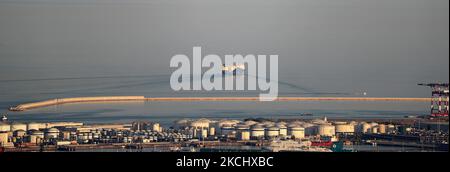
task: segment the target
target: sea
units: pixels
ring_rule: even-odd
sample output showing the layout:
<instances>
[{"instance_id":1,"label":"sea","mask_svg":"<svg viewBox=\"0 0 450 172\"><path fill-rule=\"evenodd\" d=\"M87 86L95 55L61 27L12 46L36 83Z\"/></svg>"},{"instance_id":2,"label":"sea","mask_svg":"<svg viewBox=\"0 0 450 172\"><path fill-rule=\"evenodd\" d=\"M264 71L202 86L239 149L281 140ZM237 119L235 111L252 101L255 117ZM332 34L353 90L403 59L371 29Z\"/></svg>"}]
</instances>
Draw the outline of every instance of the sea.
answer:
<instances>
[{"instance_id":1,"label":"sea","mask_svg":"<svg viewBox=\"0 0 450 172\"><path fill-rule=\"evenodd\" d=\"M380 119L397 119L406 116L423 115L429 113L429 102L402 101L282 101L264 102L254 101L250 102L242 101L214 101L210 102L206 101L185 102L175 101L160 102L150 101L115 102L75 103L58 105L33 109L19 112L11 112L6 109L18 104L57 98L93 96L110 96L141 95L147 97L170 97L247 96L258 96L262 91L172 91L169 83L170 75L139 75L137 76L103 76L52 78L14 79L0 80L0 108L2 113L7 113L8 120L19 122L47 122L66 121L90 123L127 123L135 121L145 121L158 122L165 126L170 126L176 121L182 119L196 119L201 118L218 119L236 119L241 120L251 118L284 119L323 118L350 119L348 118L363 119L375 118ZM312 87L290 82L289 78L280 78L279 85L279 96L309 97L332 96L346 97L351 96L365 96L358 92L342 92L317 90Z\"/></svg>"}]
</instances>

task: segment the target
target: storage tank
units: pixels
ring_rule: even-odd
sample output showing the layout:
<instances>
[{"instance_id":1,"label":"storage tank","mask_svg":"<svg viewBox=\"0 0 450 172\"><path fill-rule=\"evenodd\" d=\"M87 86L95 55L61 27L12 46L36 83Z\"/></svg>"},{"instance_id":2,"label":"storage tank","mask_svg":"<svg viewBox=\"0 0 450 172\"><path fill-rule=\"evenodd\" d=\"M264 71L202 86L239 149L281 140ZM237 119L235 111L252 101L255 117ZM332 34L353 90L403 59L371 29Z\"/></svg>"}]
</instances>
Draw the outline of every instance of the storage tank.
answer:
<instances>
[{"instance_id":1,"label":"storage tank","mask_svg":"<svg viewBox=\"0 0 450 172\"><path fill-rule=\"evenodd\" d=\"M27 125L22 123L13 123L11 126L11 131L23 130L26 131L27 129Z\"/></svg>"},{"instance_id":2,"label":"storage tank","mask_svg":"<svg viewBox=\"0 0 450 172\"><path fill-rule=\"evenodd\" d=\"M239 137L240 135L239 139L242 140L250 140L250 132L248 131L240 131Z\"/></svg>"},{"instance_id":3,"label":"storage tank","mask_svg":"<svg viewBox=\"0 0 450 172\"><path fill-rule=\"evenodd\" d=\"M64 131L60 133L62 134L61 135L64 140L70 140L71 136L70 138L71 132L69 131Z\"/></svg>"},{"instance_id":4,"label":"storage tank","mask_svg":"<svg viewBox=\"0 0 450 172\"><path fill-rule=\"evenodd\" d=\"M45 136L43 136L47 139L55 138L55 139L59 137L59 130L55 128L50 128L45 132Z\"/></svg>"},{"instance_id":5,"label":"storage tank","mask_svg":"<svg viewBox=\"0 0 450 172\"><path fill-rule=\"evenodd\" d=\"M317 134L321 136L334 136L335 134L335 126L326 124L322 124L318 126Z\"/></svg>"},{"instance_id":6,"label":"storage tank","mask_svg":"<svg viewBox=\"0 0 450 172\"><path fill-rule=\"evenodd\" d=\"M379 124L378 127L379 131L377 131L381 134L385 134L387 130L387 126L384 124Z\"/></svg>"},{"instance_id":7,"label":"storage tank","mask_svg":"<svg viewBox=\"0 0 450 172\"><path fill-rule=\"evenodd\" d=\"M267 128L275 126L275 123L271 121L265 121L261 123L263 125Z\"/></svg>"},{"instance_id":8,"label":"storage tank","mask_svg":"<svg viewBox=\"0 0 450 172\"><path fill-rule=\"evenodd\" d=\"M336 133L343 134L353 134L355 131L354 124L340 123L339 124L335 124Z\"/></svg>"},{"instance_id":9,"label":"storage tank","mask_svg":"<svg viewBox=\"0 0 450 172\"><path fill-rule=\"evenodd\" d=\"M255 125L251 128L251 132L250 134L252 139L256 139L263 138L265 133L265 128L260 125Z\"/></svg>"},{"instance_id":10,"label":"storage tank","mask_svg":"<svg viewBox=\"0 0 450 172\"><path fill-rule=\"evenodd\" d=\"M288 124L289 123L282 121L280 121L275 124L277 125L283 125L287 126Z\"/></svg>"},{"instance_id":11,"label":"storage tank","mask_svg":"<svg viewBox=\"0 0 450 172\"><path fill-rule=\"evenodd\" d=\"M244 122L244 125L251 126L252 126L256 124L258 124L258 122L250 120L248 120Z\"/></svg>"},{"instance_id":12,"label":"storage tank","mask_svg":"<svg viewBox=\"0 0 450 172\"><path fill-rule=\"evenodd\" d=\"M305 130L305 135L317 135L317 132L316 125L308 123L303 123L302 126Z\"/></svg>"},{"instance_id":13,"label":"storage tank","mask_svg":"<svg viewBox=\"0 0 450 172\"><path fill-rule=\"evenodd\" d=\"M35 130L44 129L46 128L46 124L42 123L37 123L31 122L33 123L28 123L27 126L27 130Z\"/></svg>"},{"instance_id":14,"label":"storage tank","mask_svg":"<svg viewBox=\"0 0 450 172\"><path fill-rule=\"evenodd\" d=\"M294 125L298 126L302 126L305 122L301 121L292 121L287 125L290 126L294 126Z\"/></svg>"},{"instance_id":15,"label":"storage tank","mask_svg":"<svg viewBox=\"0 0 450 172\"><path fill-rule=\"evenodd\" d=\"M289 126L288 131L288 135L290 135L290 136L295 138L296 139L300 139L305 138L305 128L298 126L292 125L294 126Z\"/></svg>"},{"instance_id":16,"label":"storage tank","mask_svg":"<svg viewBox=\"0 0 450 172\"><path fill-rule=\"evenodd\" d=\"M209 128L210 121L206 119L199 119L201 120L197 120L190 123L190 127L195 128Z\"/></svg>"},{"instance_id":17,"label":"storage tank","mask_svg":"<svg viewBox=\"0 0 450 172\"><path fill-rule=\"evenodd\" d=\"M240 124L241 125L238 125L235 127L237 136L236 135L237 139L244 140L249 140L250 138L249 126ZM248 134L248 139L245 137L247 137L246 134Z\"/></svg>"},{"instance_id":18,"label":"storage tank","mask_svg":"<svg viewBox=\"0 0 450 172\"><path fill-rule=\"evenodd\" d=\"M395 132L396 128L395 125L391 124L388 124L387 127L387 131L388 133L392 133Z\"/></svg>"},{"instance_id":19,"label":"storage tank","mask_svg":"<svg viewBox=\"0 0 450 172\"><path fill-rule=\"evenodd\" d=\"M228 135L236 129L232 126L222 126L221 129L221 135Z\"/></svg>"},{"instance_id":20,"label":"storage tank","mask_svg":"<svg viewBox=\"0 0 450 172\"><path fill-rule=\"evenodd\" d=\"M41 139L44 139L44 132L36 130L37 131L35 131L32 133L31 134L29 137L29 142L32 143L39 143L43 140Z\"/></svg>"},{"instance_id":21,"label":"storage tank","mask_svg":"<svg viewBox=\"0 0 450 172\"><path fill-rule=\"evenodd\" d=\"M235 126L235 128L237 131L240 130L248 130L249 128L249 126L241 124L239 124Z\"/></svg>"},{"instance_id":22,"label":"storage tank","mask_svg":"<svg viewBox=\"0 0 450 172\"><path fill-rule=\"evenodd\" d=\"M209 135L211 136L215 136L216 135L215 132L215 128L214 127L210 127L209 130Z\"/></svg>"},{"instance_id":23,"label":"storage tank","mask_svg":"<svg viewBox=\"0 0 450 172\"><path fill-rule=\"evenodd\" d=\"M356 126L359 124L355 121L350 121L348 124L355 126L355 133L356 131L357 126L356 128Z\"/></svg>"},{"instance_id":24,"label":"storage tank","mask_svg":"<svg viewBox=\"0 0 450 172\"><path fill-rule=\"evenodd\" d=\"M234 126L240 122L237 120L222 120L217 123L218 127L227 126Z\"/></svg>"},{"instance_id":25,"label":"storage tank","mask_svg":"<svg viewBox=\"0 0 450 172\"><path fill-rule=\"evenodd\" d=\"M11 131L11 125L10 125L6 123L0 123L0 132L7 132Z\"/></svg>"},{"instance_id":26,"label":"storage tank","mask_svg":"<svg viewBox=\"0 0 450 172\"><path fill-rule=\"evenodd\" d=\"M370 133L371 131L372 126L370 124L366 123L362 123L361 126L361 132L364 133Z\"/></svg>"},{"instance_id":27,"label":"storage tank","mask_svg":"<svg viewBox=\"0 0 450 172\"><path fill-rule=\"evenodd\" d=\"M216 123L216 131L218 131L223 135L228 134L228 132L230 132L231 127L234 131L234 126L240 122L236 120L222 120ZM226 131L222 131L222 129L226 129Z\"/></svg>"},{"instance_id":28,"label":"storage tank","mask_svg":"<svg viewBox=\"0 0 450 172\"><path fill-rule=\"evenodd\" d=\"M16 137L24 137L26 133L26 131L24 130L17 130L13 132L13 136Z\"/></svg>"},{"instance_id":29,"label":"storage tank","mask_svg":"<svg viewBox=\"0 0 450 172\"><path fill-rule=\"evenodd\" d=\"M279 123L275 126L278 127L280 131L279 130L279 135L282 136L287 136L288 135L288 131L286 125L284 124Z\"/></svg>"},{"instance_id":30,"label":"storage tank","mask_svg":"<svg viewBox=\"0 0 450 172\"><path fill-rule=\"evenodd\" d=\"M208 130L203 128L204 129L198 129L199 134L198 132L198 134L200 139L204 139L207 138L208 134Z\"/></svg>"},{"instance_id":31,"label":"storage tank","mask_svg":"<svg viewBox=\"0 0 450 172\"><path fill-rule=\"evenodd\" d=\"M311 123L318 125L327 124L329 123L327 122L326 118L322 119L315 119L311 120Z\"/></svg>"},{"instance_id":32,"label":"storage tank","mask_svg":"<svg viewBox=\"0 0 450 172\"><path fill-rule=\"evenodd\" d=\"M174 128L184 128L189 126L189 120L186 119L183 119L175 121Z\"/></svg>"},{"instance_id":33,"label":"storage tank","mask_svg":"<svg viewBox=\"0 0 450 172\"><path fill-rule=\"evenodd\" d=\"M159 123L153 123L152 127L152 131L161 132L161 128Z\"/></svg>"},{"instance_id":34,"label":"storage tank","mask_svg":"<svg viewBox=\"0 0 450 172\"><path fill-rule=\"evenodd\" d=\"M44 138L44 132L36 130L37 131L35 131L30 135L34 135L39 137Z\"/></svg>"},{"instance_id":35,"label":"storage tank","mask_svg":"<svg viewBox=\"0 0 450 172\"><path fill-rule=\"evenodd\" d=\"M267 128L265 136L268 138L274 138L279 136L280 134L280 128L276 127L269 127L271 128Z\"/></svg>"},{"instance_id":36,"label":"storage tank","mask_svg":"<svg viewBox=\"0 0 450 172\"><path fill-rule=\"evenodd\" d=\"M245 131L249 131L249 126L244 125L240 124L242 125L236 125L235 130L236 132Z\"/></svg>"},{"instance_id":37,"label":"storage tank","mask_svg":"<svg viewBox=\"0 0 450 172\"><path fill-rule=\"evenodd\" d=\"M378 123L374 122L372 122L370 123L371 127L373 127L378 126Z\"/></svg>"},{"instance_id":38,"label":"storage tank","mask_svg":"<svg viewBox=\"0 0 450 172\"><path fill-rule=\"evenodd\" d=\"M0 132L0 145L4 145L8 143L8 140L9 136L7 132Z\"/></svg>"},{"instance_id":39,"label":"storage tank","mask_svg":"<svg viewBox=\"0 0 450 172\"><path fill-rule=\"evenodd\" d=\"M335 125L340 125L347 124L347 122L341 121L336 121L332 123Z\"/></svg>"},{"instance_id":40,"label":"storage tank","mask_svg":"<svg viewBox=\"0 0 450 172\"><path fill-rule=\"evenodd\" d=\"M371 133L376 134L378 133L378 127L376 126L371 128Z\"/></svg>"}]
</instances>

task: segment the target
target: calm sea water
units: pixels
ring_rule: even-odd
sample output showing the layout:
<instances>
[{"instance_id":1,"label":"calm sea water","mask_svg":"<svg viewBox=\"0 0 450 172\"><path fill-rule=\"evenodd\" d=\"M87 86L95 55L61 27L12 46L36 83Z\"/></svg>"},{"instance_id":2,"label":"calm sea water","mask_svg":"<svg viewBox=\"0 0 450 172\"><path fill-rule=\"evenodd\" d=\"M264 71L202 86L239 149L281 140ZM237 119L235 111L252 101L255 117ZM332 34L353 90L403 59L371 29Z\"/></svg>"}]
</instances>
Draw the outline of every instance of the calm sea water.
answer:
<instances>
[{"instance_id":1,"label":"calm sea water","mask_svg":"<svg viewBox=\"0 0 450 172\"><path fill-rule=\"evenodd\" d=\"M378 102L372 101L368 102L346 101L302 101L300 102L119 102L85 103L67 104L41 108L20 112L9 112L9 119L13 121L29 122L34 121L44 122L49 121L75 121L91 123L129 122L137 120L146 120L159 122L165 125L170 125L173 121L185 118L241 119L250 118L301 118L300 113L313 113L314 117L353 118L400 118L406 115L420 115L428 113L429 102ZM156 75L152 76L125 76L70 78L54 78L26 80L4 80L0 86L0 107L5 111L10 106L22 103L62 97L93 96L128 95L143 95L147 97L170 96L258 96L259 92L239 91L228 92L224 91L214 92L199 91L193 92L189 91L177 92L172 91L168 83L169 75ZM353 93L327 92L319 91L306 87L302 87L290 83L288 79L284 79L280 84L280 96L359 96Z\"/></svg>"}]
</instances>

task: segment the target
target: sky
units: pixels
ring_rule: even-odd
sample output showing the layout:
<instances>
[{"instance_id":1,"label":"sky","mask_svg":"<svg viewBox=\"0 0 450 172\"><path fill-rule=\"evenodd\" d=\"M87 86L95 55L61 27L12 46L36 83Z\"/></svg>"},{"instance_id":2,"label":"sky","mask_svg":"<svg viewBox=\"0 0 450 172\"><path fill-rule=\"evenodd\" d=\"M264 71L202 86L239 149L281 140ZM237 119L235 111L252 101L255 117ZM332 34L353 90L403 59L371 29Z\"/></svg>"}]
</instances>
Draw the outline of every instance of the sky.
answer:
<instances>
[{"instance_id":1,"label":"sky","mask_svg":"<svg viewBox=\"0 0 450 172\"><path fill-rule=\"evenodd\" d=\"M279 76L280 80L321 92L336 92L351 93L366 92L370 96L428 97L430 93L428 89L415 85L422 82L449 82L449 0L263 0L131 0L127 1L109 0L0 0L0 83L14 94L14 87L21 83L1 82L7 80L26 79L104 76L125 76L171 74L169 64L171 57L177 54L185 54L192 57L192 47L201 46L204 54L216 54L222 56L229 54L246 54L279 55Z\"/></svg>"}]
</instances>

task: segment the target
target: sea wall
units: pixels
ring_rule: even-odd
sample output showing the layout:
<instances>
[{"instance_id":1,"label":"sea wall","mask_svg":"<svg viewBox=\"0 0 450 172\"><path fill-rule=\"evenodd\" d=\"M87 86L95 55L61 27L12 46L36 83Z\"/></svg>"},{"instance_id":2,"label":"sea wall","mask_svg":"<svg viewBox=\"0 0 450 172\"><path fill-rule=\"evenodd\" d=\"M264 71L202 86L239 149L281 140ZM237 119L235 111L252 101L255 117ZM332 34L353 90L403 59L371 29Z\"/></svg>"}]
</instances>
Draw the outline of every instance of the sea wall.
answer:
<instances>
[{"instance_id":1,"label":"sea wall","mask_svg":"<svg viewBox=\"0 0 450 172\"><path fill-rule=\"evenodd\" d=\"M84 97L66 98L54 99L37 102L21 104L10 108L11 111L20 111L41 107L50 106L54 105L70 103L83 102L87 102L108 101L120 101L145 100L145 96L108 96L106 97Z\"/></svg>"},{"instance_id":2,"label":"sea wall","mask_svg":"<svg viewBox=\"0 0 450 172\"><path fill-rule=\"evenodd\" d=\"M91 102L114 101L259 101L259 97L155 97L147 98L143 96L110 96L106 97L83 97L67 98L55 99L37 102L21 104L11 108L8 110L15 111L22 111L30 109L61 104L80 102ZM384 97L280 97L275 100L278 101L430 101L430 98L406 98Z\"/></svg>"}]
</instances>

